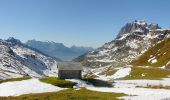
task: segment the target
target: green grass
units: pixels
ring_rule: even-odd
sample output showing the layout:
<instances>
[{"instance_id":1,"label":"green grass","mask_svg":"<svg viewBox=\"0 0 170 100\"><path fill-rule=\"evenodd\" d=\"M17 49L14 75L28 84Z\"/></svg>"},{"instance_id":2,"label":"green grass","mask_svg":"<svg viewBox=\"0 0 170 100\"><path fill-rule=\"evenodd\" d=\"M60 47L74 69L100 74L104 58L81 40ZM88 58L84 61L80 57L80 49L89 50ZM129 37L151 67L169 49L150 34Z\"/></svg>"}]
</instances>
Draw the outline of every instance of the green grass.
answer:
<instances>
[{"instance_id":1,"label":"green grass","mask_svg":"<svg viewBox=\"0 0 170 100\"><path fill-rule=\"evenodd\" d=\"M57 86L64 88L73 88L74 85L76 85L76 83L69 81L61 79L54 77L47 77L39 79L42 83L43 82Z\"/></svg>"},{"instance_id":2,"label":"green grass","mask_svg":"<svg viewBox=\"0 0 170 100\"><path fill-rule=\"evenodd\" d=\"M117 97L126 96L125 94L119 93L113 93L99 92L91 91L84 88L79 90L70 89L57 92L46 93L36 94L32 94L24 95L16 97L0 97L0 100L117 100Z\"/></svg>"},{"instance_id":3,"label":"green grass","mask_svg":"<svg viewBox=\"0 0 170 100\"><path fill-rule=\"evenodd\" d=\"M4 80L0 80L0 83L12 81L20 81L30 79L30 77L21 77L19 78L13 78Z\"/></svg>"},{"instance_id":4,"label":"green grass","mask_svg":"<svg viewBox=\"0 0 170 100\"><path fill-rule=\"evenodd\" d=\"M166 39L162 42L160 43L159 43L156 45L152 47L138 58L138 59L131 62L132 65L135 66L147 66L160 67L166 65L170 60L170 38ZM157 61L156 63L152 64L149 62L148 63L148 59L150 59L150 55L152 55L156 57ZM163 53L167 52L166 53L166 54Z\"/></svg>"},{"instance_id":5,"label":"green grass","mask_svg":"<svg viewBox=\"0 0 170 100\"><path fill-rule=\"evenodd\" d=\"M131 71L131 74L128 76L121 79L123 79L127 80L142 79L146 79L155 80L157 79L168 78L166 77L170 76L170 70L161 69L155 68L141 68L133 67ZM145 76L142 76L143 73Z\"/></svg>"}]
</instances>

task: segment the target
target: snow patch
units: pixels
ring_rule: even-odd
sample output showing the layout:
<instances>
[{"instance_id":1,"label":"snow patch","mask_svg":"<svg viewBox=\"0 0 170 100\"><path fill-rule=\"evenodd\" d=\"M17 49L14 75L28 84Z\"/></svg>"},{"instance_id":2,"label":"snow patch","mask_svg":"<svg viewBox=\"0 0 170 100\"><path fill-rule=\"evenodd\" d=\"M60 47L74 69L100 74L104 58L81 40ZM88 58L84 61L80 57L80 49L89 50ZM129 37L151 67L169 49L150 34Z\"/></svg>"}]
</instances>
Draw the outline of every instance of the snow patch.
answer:
<instances>
[{"instance_id":1,"label":"snow patch","mask_svg":"<svg viewBox=\"0 0 170 100\"><path fill-rule=\"evenodd\" d=\"M170 97L170 90L160 89L155 89L139 88L113 88L99 87L101 88L97 87L87 87L87 89L94 91L106 92L119 93L124 93L130 95L138 95L136 96L129 96L121 97L121 99L124 98L122 99L129 100L159 100L163 99L168 98Z\"/></svg>"},{"instance_id":2,"label":"snow patch","mask_svg":"<svg viewBox=\"0 0 170 100\"><path fill-rule=\"evenodd\" d=\"M151 35L151 33L148 33L146 37L150 39L153 39L158 37L160 35Z\"/></svg>"},{"instance_id":3,"label":"snow patch","mask_svg":"<svg viewBox=\"0 0 170 100\"><path fill-rule=\"evenodd\" d=\"M92 87L93 85L89 83L88 83L85 81L78 79L66 79L66 80L77 83L74 87L74 88L87 87Z\"/></svg>"},{"instance_id":4,"label":"snow patch","mask_svg":"<svg viewBox=\"0 0 170 100\"><path fill-rule=\"evenodd\" d=\"M145 20L137 20L132 23L135 23L139 25L143 25L141 26L145 25L146 25L146 24Z\"/></svg>"},{"instance_id":5,"label":"snow patch","mask_svg":"<svg viewBox=\"0 0 170 100\"><path fill-rule=\"evenodd\" d=\"M157 59L155 59L151 61L152 64L157 62Z\"/></svg>"},{"instance_id":6,"label":"snow patch","mask_svg":"<svg viewBox=\"0 0 170 100\"><path fill-rule=\"evenodd\" d=\"M164 69L167 68L165 67L167 66L163 66L159 68Z\"/></svg>"},{"instance_id":7,"label":"snow patch","mask_svg":"<svg viewBox=\"0 0 170 100\"><path fill-rule=\"evenodd\" d=\"M11 82L1 83L0 86L0 96L17 96L25 94L35 93L39 93L59 91L65 89L63 88L57 87L50 84L48 84L41 82L37 79L28 79L30 80L25 80L21 81Z\"/></svg>"},{"instance_id":8,"label":"snow patch","mask_svg":"<svg viewBox=\"0 0 170 100\"><path fill-rule=\"evenodd\" d=\"M87 87L87 89L94 91L107 92L120 93L124 93L129 95L131 96L120 97L126 100L141 100L142 97L142 100L161 100L167 98L169 98L170 96L170 90L166 89L157 89L143 88L138 86L142 86L155 85L170 86L169 84L170 82L170 78L166 78L162 80L118 80L114 81L113 86L115 86L110 88L102 87ZM132 96L132 95L136 95L137 96Z\"/></svg>"},{"instance_id":9,"label":"snow patch","mask_svg":"<svg viewBox=\"0 0 170 100\"><path fill-rule=\"evenodd\" d=\"M113 76L113 79L116 79L125 77L129 75L131 71L131 68L121 68L123 69L119 69Z\"/></svg>"},{"instance_id":10,"label":"snow patch","mask_svg":"<svg viewBox=\"0 0 170 100\"><path fill-rule=\"evenodd\" d=\"M122 40L126 38L126 37L130 35L130 33L126 33L128 34L124 34L118 39L116 40Z\"/></svg>"},{"instance_id":11,"label":"snow patch","mask_svg":"<svg viewBox=\"0 0 170 100\"><path fill-rule=\"evenodd\" d=\"M144 77L145 75L145 73L142 73L141 76Z\"/></svg>"},{"instance_id":12,"label":"snow patch","mask_svg":"<svg viewBox=\"0 0 170 100\"><path fill-rule=\"evenodd\" d=\"M137 49L139 47L136 40L132 41L128 41L126 44L126 45L132 47L130 48Z\"/></svg>"},{"instance_id":13,"label":"snow patch","mask_svg":"<svg viewBox=\"0 0 170 100\"><path fill-rule=\"evenodd\" d=\"M139 29L132 31L134 32L138 32L143 33L144 31L142 29L138 28Z\"/></svg>"},{"instance_id":14,"label":"snow patch","mask_svg":"<svg viewBox=\"0 0 170 100\"><path fill-rule=\"evenodd\" d=\"M95 60L98 62L114 62L114 60L104 59L102 60Z\"/></svg>"},{"instance_id":15,"label":"snow patch","mask_svg":"<svg viewBox=\"0 0 170 100\"><path fill-rule=\"evenodd\" d=\"M157 62L157 60L155 56L153 57L149 59L148 58L148 62L151 62L149 63L153 64ZM150 55L150 57L151 57L151 56Z\"/></svg>"},{"instance_id":16,"label":"snow patch","mask_svg":"<svg viewBox=\"0 0 170 100\"><path fill-rule=\"evenodd\" d=\"M114 72L116 73L110 76L103 75L97 76L99 77L95 79L99 79L102 80L107 81L115 79L117 79L125 77L129 75L131 71L131 68L121 68L116 72Z\"/></svg>"}]
</instances>

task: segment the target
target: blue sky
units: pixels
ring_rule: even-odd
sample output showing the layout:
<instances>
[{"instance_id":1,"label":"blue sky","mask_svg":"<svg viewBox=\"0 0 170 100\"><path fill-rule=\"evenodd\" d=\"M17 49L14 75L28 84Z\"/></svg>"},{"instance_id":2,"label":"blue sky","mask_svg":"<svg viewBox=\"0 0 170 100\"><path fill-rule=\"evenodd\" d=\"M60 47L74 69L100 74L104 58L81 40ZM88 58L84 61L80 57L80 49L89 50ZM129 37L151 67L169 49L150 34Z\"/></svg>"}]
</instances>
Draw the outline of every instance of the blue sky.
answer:
<instances>
[{"instance_id":1,"label":"blue sky","mask_svg":"<svg viewBox=\"0 0 170 100\"><path fill-rule=\"evenodd\" d=\"M133 20L138 19L143 19L149 22L159 23L158 24L163 27L170 27L170 8L169 3L170 5L170 0L0 0L0 38L5 39L9 37L14 37L19 39L24 42L31 39L42 40L42 41L46 40L58 42L63 43L68 46L74 45L83 46L87 46L98 47L109 41L113 40L122 26L126 23Z\"/></svg>"}]
</instances>

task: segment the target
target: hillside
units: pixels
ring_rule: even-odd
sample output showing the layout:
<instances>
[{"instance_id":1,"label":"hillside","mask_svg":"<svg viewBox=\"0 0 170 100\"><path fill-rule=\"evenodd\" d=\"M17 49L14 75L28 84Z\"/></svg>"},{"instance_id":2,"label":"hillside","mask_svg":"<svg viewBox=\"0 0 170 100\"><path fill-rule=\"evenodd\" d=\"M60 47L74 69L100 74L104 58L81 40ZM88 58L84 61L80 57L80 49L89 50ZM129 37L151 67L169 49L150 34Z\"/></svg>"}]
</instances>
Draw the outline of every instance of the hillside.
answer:
<instances>
[{"instance_id":1,"label":"hillside","mask_svg":"<svg viewBox=\"0 0 170 100\"><path fill-rule=\"evenodd\" d=\"M0 40L0 79L3 79L12 78L25 76L34 77L38 77L55 75L56 76L57 74L56 61L57 60L45 55L37 50L30 48L27 46L23 44L18 40L13 38L9 38L8 40Z\"/></svg>"},{"instance_id":2,"label":"hillside","mask_svg":"<svg viewBox=\"0 0 170 100\"><path fill-rule=\"evenodd\" d=\"M134 66L146 66L159 67L166 68L170 68L170 38L168 38L163 41L150 48L144 53L136 60L132 61L132 63L130 63Z\"/></svg>"},{"instance_id":3,"label":"hillside","mask_svg":"<svg viewBox=\"0 0 170 100\"><path fill-rule=\"evenodd\" d=\"M67 47L61 43L58 43L46 41L45 42L41 41L32 40L28 40L26 43L26 45L27 45L40 51L52 57L61 58L59 59L66 60L71 60L83 54L93 50L93 48L89 47L76 47L78 46Z\"/></svg>"}]
</instances>

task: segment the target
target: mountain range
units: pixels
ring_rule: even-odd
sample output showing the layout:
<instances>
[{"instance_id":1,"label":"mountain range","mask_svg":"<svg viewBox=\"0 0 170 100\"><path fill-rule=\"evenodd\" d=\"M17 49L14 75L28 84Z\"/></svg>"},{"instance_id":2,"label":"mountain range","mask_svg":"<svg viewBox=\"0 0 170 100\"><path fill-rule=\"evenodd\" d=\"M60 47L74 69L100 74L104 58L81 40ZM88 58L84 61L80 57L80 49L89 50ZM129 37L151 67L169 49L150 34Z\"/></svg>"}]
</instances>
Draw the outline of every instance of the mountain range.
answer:
<instances>
[{"instance_id":1,"label":"mountain range","mask_svg":"<svg viewBox=\"0 0 170 100\"><path fill-rule=\"evenodd\" d=\"M61 43L36 41L37 40L30 40L26 43L22 43L21 41L14 38L10 38L6 40L0 39L0 79L12 78L25 76L36 77L53 76L57 76L58 70L56 66L57 62L60 61L59 57L65 60L70 60L74 58L79 55L82 55L73 60L81 63L85 66L83 75L93 77L99 76L104 77L103 75L113 75L119 68L123 68L129 66L137 67L141 66L146 68L155 67L153 68L169 69L170 67L170 29L162 29L158 24L148 23L142 20L135 20L124 25L121 29L117 36L113 41L106 43L102 46L94 50L92 48L80 47L73 46L69 48L65 46Z\"/></svg>"},{"instance_id":2,"label":"mountain range","mask_svg":"<svg viewBox=\"0 0 170 100\"><path fill-rule=\"evenodd\" d=\"M71 60L83 54L93 50L93 48L91 47L79 47L77 46L67 47L61 43L58 43L46 41L42 42L44 41L28 40L25 44L42 52L45 54L46 54L52 57L59 58L62 60Z\"/></svg>"}]
</instances>

